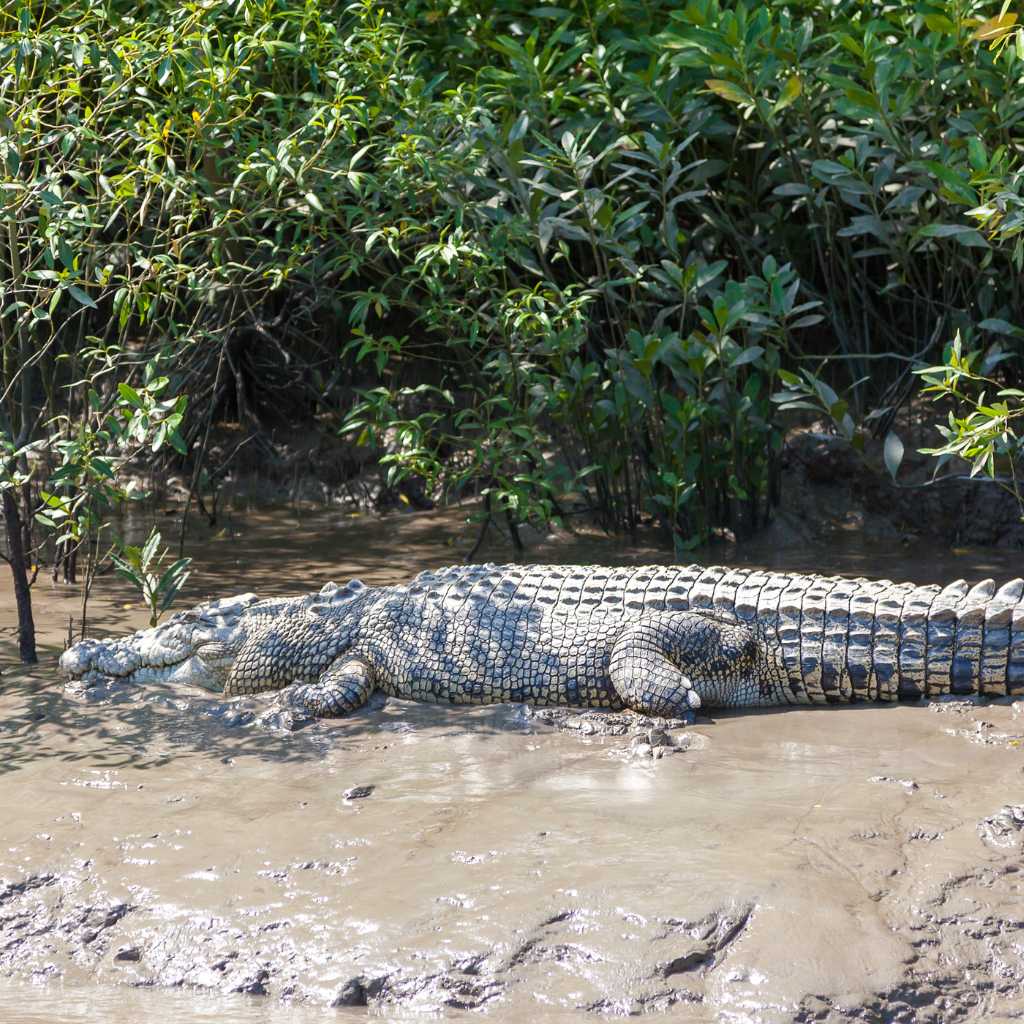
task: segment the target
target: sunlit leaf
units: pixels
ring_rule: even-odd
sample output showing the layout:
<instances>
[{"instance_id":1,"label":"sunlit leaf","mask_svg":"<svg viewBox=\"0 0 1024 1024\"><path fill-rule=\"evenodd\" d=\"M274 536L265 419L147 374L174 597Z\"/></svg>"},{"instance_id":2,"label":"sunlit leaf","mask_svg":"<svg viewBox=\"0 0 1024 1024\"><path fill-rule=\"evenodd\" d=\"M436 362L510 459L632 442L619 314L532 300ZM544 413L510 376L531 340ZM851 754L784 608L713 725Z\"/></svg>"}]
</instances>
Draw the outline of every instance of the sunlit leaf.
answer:
<instances>
[{"instance_id":1,"label":"sunlit leaf","mask_svg":"<svg viewBox=\"0 0 1024 1024\"><path fill-rule=\"evenodd\" d=\"M117 386L119 393L124 400L136 408L142 410L144 406L139 393L133 388L125 382L119 382Z\"/></svg>"},{"instance_id":2,"label":"sunlit leaf","mask_svg":"<svg viewBox=\"0 0 1024 1024\"><path fill-rule=\"evenodd\" d=\"M997 41L1012 31L1018 19L1018 15L1014 13L1004 12L985 21L977 27L971 38L978 41Z\"/></svg>"},{"instance_id":3,"label":"sunlit leaf","mask_svg":"<svg viewBox=\"0 0 1024 1024\"><path fill-rule=\"evenodd\" d=\"M752 104L753 100L748 93L739 86L726 80L718 79L708 79L705 83L710 90L717 95L731 102L741 104Z\"/></svg>"},{"instance_id":4,"label":"sunlit leaf","mask_svg":"<svg viewBox=\"0 0 1024 1024\"><path fill-rule=\"evenodd\" d=\"M929 30L946 35L956 35L956 26L953 21L944 15L936 13L929 13L924 16L925 23Z\"/></svg>"},{"instance_id":5,"label":"sunlit leaf","mask_svg":"<svg viewBox=\"0 0 1024 1024\"><path fill-rule=\"evenodd\" d=\"M791 75L787 81L778 99L773 108L773 112L778 112L792 104L800 95L802 91L802 83L801 78L797 75Z\"/></svg>"}]
</instances>

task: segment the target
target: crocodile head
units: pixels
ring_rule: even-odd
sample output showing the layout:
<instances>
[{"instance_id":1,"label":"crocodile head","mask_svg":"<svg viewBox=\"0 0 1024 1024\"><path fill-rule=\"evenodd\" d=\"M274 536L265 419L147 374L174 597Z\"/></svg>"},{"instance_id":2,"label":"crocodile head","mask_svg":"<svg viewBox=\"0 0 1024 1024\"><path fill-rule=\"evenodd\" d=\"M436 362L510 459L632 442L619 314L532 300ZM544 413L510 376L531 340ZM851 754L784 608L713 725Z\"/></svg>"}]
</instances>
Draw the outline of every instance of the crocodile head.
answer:
<instances>
[{"instance_id":1,"label":"crocodile head","mask_svg":"<svg viewBox=\"0 0 1024 1024\"><path fill-rule=\"evenodd\" d=\"M194 684L212 690L222 690L235 653L239 650L247 636L243 615L257 600L255 594L245 594L204 604L175 614L163 624L120 638L86 639L70 647L60 658L60 668L70 681L89 687L112 680L140 683L165 682Z\"/></svg>"}]
</instances>

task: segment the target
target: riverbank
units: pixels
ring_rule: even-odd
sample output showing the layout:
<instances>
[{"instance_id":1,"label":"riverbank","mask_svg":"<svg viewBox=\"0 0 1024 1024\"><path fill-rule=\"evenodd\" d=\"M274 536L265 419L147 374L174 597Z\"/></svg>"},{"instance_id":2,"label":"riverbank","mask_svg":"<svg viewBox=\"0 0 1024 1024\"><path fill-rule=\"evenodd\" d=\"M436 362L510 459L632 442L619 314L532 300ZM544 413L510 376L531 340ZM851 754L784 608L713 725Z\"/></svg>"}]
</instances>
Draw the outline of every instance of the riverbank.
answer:
<instances>
[{"instance_id":1,"label":"riverbank","mask_svg":"<svg viewBox=\"0 0 1024 1024\"><path fill-rule=\"evenodd\" d=\"M51 1008L55 992L147 988L152 1014L183 1012L179 989L194 990L198 1014L215 996L221 1021L254 1021L268 1006L333 1008L340 1018L436 1012L506 1021L652 1012L674 1021L1011 1020L1024 1014L1021 881L1024 703L859 706L716 715L653 744L635 728L604 731L573 715L550 721L512 706L458 709L389 701L353 717L289 731L267 713L273 701L222 702L200 692L125 688L92 699L65 693L52 662L76 596L46 584L35 591L45 659L33 672L5 667L0 694L0 821L0 972L12 980L38 982ZM384 584L457 558L475 534L451 510L378 520L282 510L231 514L210 536L193 538L197 572L183 600L231 592L294 593L353 576ZM934 580L1015 573L1010 552L955 552L881 543L715 550L718 561ZM637 562L664 559L658 549L582 535L538 539L530 560ZM143 624L144 615L120 582L104 577L91 604L96 632L120 632ZM32 1001L21 983L0 991L0 1018L27 1021ZM135 1019L136 999L118 1005L106 994L97 997L113 1024ZM4 626L14 622L5 594Z\"/></svg>"}]
</instances>

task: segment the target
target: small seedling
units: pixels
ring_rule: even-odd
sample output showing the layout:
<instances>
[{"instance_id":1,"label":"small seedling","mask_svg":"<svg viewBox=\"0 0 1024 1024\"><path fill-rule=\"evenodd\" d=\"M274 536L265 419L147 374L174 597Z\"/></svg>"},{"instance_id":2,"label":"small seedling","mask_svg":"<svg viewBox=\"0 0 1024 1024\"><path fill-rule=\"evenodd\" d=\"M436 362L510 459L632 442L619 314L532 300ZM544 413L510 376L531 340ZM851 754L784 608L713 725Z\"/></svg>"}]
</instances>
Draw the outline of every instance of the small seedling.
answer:
<instances>
[{"instance_id":1,"label":"small seedling","mask_svg":"<svg viewBox=\"0 0 1024 1024\"><path fill-rule=\"evenodd\" d=\"M189 577L191 558L180 558L159 573L169 554L168 548L158 553L161 542L161 534L154 527L143 547L122 544L120 552L110 555L117 573L130 582L139 590L150 613L149 627L155 627L162 616L172 605L178 593Z\"/></svg>"}]
</instances>

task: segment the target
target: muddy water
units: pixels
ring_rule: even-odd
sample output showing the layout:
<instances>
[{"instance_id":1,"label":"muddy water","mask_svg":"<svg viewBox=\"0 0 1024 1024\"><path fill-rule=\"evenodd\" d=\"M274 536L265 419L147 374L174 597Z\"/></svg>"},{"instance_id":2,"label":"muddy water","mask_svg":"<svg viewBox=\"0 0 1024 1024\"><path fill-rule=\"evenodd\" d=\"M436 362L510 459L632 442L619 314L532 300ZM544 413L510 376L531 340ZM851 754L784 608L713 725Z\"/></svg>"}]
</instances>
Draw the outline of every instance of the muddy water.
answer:
<instances>
[{"instance_id":1,"label":"muddy water","mask_svg":"<svg viewBox=\"0 0 1024 1024\"><path fill-rule=\"evenodd\" d=\"M92 700L65 695L52 662L78 598L41 581L34 592L45 662L31 673L12 666L14 612L6 578L0 595L5 661L0 699L0 991L0 1022L164 1020L279 1023L420 1018L428 1010L453 1020L560 1021L645 1012L685 1022L832 1020L1004 1020L1024 1018L1024 903L1020 870L1024 815L1024 703L807 709L723 715L656 740L634 717L531 716L514 707L450 709L390 701L351 718L288 732L259 724L271 699L233 704L183 689L122 690ZM456 513L433 513L383 522L286 512L240 516L189 546L199 568L186 599L250 590L267 595L303 592L332 578L394 583L421 569L457 561L470 539ZM864 548L852 542L825 551L777 546L713 552L713 560L921 580L1020 575L1018 555ZM537 543L528 554L532 561L665 561L658 549L581 536ZM119 582L104 579L89 611L95 632L119 632L145 624L142 611ZM495 547L479 558L508 557Z\"/></svg>"}]
</instances>

